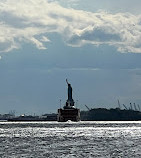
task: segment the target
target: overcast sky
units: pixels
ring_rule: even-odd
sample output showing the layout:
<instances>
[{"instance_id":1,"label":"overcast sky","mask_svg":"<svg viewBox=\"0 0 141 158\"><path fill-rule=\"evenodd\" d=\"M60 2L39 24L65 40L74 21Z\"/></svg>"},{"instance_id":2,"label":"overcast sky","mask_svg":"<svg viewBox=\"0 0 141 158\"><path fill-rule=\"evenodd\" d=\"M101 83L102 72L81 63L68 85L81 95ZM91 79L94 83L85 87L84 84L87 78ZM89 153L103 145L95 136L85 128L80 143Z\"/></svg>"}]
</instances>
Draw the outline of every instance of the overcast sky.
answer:
<instances>
[{"instance_id":1,"label":"overcast sky","mask_svg":"<svg viewBox=\"0 0 141 158\"><path fill-rule=\"evenodd\" d=\"M117 100L129 106L130 102L141 105L141 1L139 0L81 0L0 0L0 7L0 82L0 113L7 113L11 110L15 110L19 114L35 114L33 113L41 114L45 113L56 112L60 105L60 98L63 107L67 98L67 90L66 77L71 84L73 89L73 96L77 106L82 110L86 110L85 104L91 108L103 107L108 108L114 108L118 106Z\"/></svg>"}]
</instances>

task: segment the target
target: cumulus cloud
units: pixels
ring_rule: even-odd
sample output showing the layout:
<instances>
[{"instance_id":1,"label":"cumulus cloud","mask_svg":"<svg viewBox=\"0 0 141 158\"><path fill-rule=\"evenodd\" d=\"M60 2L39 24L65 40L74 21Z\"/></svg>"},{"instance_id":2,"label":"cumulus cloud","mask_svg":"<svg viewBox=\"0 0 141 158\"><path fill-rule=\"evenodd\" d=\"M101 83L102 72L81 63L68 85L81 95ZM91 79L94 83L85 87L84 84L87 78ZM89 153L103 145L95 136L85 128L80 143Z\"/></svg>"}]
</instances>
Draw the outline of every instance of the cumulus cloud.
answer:
<instances>
[{"instance_id":1,"label":"cumulus cloud","mask_svg":"<svg viewBox=\"0 0 141 158\"><path fill-rule=\"evenodd\" d=\"M104 44L115 46L120 52L128 52L141 53L141 15L135 15L128 13L118 13L114 14L103 12L94 13L81 10L77 10L69 8L65 8L55 1L43 0L8 0L2 0L0 3L0 52L7 52L13 49L17 49L21 47L21 43L26 42L32 43L39 49L46 49L46 43L50 41L47 36L48 33L56 33L60 34L63 38L66 44L75 47L80 47L85 44L101 45Z\"/></svg>"}]
</instances>

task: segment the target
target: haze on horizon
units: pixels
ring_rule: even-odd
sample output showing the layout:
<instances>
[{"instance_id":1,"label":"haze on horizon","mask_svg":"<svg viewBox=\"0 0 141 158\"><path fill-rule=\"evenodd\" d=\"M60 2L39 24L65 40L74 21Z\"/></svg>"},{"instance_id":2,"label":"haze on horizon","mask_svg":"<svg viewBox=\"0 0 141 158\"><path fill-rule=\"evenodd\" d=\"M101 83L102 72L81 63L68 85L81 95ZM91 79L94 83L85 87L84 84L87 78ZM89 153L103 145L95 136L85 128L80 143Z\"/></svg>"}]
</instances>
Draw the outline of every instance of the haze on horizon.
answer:
<instances>
[{"instance_id":1,"label":"haze on horizon","mask_svg":"<svg viewBox=\"0 0 141 158\"><path fill-rule=\"evenodd\" d=\"M78 107L82 110L86 110L85 104L92 108L102 107L109 108L114 108L118 106L117 100L128 106L130 102L141 105L141 53L141 10L140 12L141 0L130 1L126 0L106 0L108 1L88 0L30 0L26 1L22 0L0 0L0 75L1 73L0 82L0 113L7 113L11 110L15 110L19 114L23 113L30 114L36 113L38 114L56 112L60 104L60 98L62 101L62 107L67 98L67 86L65 80L68 79L72 86L74 99Z\"/></svg>"}]
</instances>

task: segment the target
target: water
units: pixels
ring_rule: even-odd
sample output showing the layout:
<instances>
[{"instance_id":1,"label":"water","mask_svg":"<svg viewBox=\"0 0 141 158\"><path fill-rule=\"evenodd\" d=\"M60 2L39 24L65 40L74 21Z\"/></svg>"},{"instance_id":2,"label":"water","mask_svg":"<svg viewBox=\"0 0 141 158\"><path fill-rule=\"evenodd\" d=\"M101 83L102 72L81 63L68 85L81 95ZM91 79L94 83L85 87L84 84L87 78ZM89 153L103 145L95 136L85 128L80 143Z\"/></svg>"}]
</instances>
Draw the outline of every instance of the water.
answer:
<instances>
[{"instance_id":1,"label":"water","mask_svg":"<svg viewBox=\"0 0 141 158\"><path fill-rule=\"evenodd\" d=\"M64 123L52 122L0 122L0 157L3 158L22 158L20 157L27 158L76 158L74 157L83 158L141 158L141 121L131 122L98 122L91 122L68 122Z\"/></svg>"}]
</instances>

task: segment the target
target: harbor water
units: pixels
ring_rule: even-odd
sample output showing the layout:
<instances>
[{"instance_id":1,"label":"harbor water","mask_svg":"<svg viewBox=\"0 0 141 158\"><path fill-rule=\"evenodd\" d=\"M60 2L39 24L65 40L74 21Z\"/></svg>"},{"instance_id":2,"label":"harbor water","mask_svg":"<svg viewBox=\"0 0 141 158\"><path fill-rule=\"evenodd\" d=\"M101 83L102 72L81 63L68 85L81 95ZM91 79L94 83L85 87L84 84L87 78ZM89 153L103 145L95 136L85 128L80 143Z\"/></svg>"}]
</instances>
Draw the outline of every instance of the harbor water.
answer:
<instances>
[{"instance_id":1,"label":"harbor water","mask_svg":"<svg viewBox=\"0 0 141 158\"><path fill-rule=\"evenodd\" d=\"M0 122L0 157L3 158L38 158L76 158L74 157L83 158L141 158L141 121L125 122L100 122L96 121L86 122L71 122L69 121L64 123L52 122Z\"/></svg>"}]
</instances>

